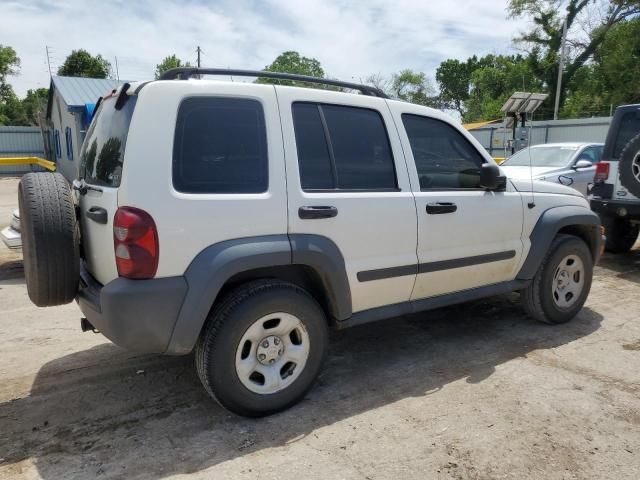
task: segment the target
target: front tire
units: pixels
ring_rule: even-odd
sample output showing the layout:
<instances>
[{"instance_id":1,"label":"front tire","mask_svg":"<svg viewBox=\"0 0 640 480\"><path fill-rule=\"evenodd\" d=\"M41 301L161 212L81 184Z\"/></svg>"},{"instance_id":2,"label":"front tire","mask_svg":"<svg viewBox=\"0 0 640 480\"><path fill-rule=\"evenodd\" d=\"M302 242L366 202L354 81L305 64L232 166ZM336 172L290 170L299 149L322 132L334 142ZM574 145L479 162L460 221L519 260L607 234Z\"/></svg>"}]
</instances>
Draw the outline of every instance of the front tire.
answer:
<instances>
[{"instance_id":1,"label":"front tire","mask_svg":"<svg viewBox=\"0 0 640 480\"><path fill-rule=\"evenodd\" d=\"M552 243L548 253L531 283L521 293L523 306L528 314L536 320L549 324L556 324L565 323L573 319L583 307L590 290L593 272L593 260L590 250L583 240L575 236L561 234L556 237Z\"/></svg>"},{"instance_id":2,"label":"front tire","mask_svg":"<svg viewBox=\"0 0 640 480\"><path fill-rule=\"evenodd\" d=\"M312 386L319 373L326 354L328 339L327 322L323 311L316 301L304 290L293 284L277 280L257 280L242 286L228 293L212 311L196 346L195 357L198 374L207 392L225 408L240 415L255 417L269 415L285 409L300 401Z\"/></svg>"}]
</instances>

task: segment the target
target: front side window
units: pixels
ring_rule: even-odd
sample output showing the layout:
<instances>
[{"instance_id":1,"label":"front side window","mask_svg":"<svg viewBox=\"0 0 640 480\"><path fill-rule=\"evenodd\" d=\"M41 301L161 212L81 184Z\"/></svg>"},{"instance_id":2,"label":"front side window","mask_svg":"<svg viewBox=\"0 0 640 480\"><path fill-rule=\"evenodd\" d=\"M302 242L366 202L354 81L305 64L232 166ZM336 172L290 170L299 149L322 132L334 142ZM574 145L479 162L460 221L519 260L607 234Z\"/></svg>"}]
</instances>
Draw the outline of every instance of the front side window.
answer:
<instances>
[{"instance_id":1,"label":"front side window","mask_svg":"<svg viewBox=\"0 0 640 480\"><path fill-rule=\"evenodd\" d=\"M185 193L262 193L268 190L268 160L266 131L263 108L260 102L250 99L215 97L191 97L182 101L179 108L174 139L173 160L173 185L176 190Z\"/></svg>"},{"instance_id":2,"label":"front side window","mask_svg":"<svg viewBox=\"0 0 640 480\"><path fill-rule=\"evenodd\" d=\"M403 114L402 119L410 143L418 174L421 190L480 188L480 169L484 159L473 145L459 132L445 122L432 118L409 114Z\"/></svg>"},{"instance_id":3,"label":"front side window","mask_svg":"<svg viewBox=\"0 0 640 480\"><path fill-rule=\"evenodd\" d=\"M302 102L295 102L292 109L302 189L306 191L321 190L345 190L349 191L396 190L397 186L394 164L390 145L383 119L377 111L364 108Z\"/></svg>"}]
</instances>

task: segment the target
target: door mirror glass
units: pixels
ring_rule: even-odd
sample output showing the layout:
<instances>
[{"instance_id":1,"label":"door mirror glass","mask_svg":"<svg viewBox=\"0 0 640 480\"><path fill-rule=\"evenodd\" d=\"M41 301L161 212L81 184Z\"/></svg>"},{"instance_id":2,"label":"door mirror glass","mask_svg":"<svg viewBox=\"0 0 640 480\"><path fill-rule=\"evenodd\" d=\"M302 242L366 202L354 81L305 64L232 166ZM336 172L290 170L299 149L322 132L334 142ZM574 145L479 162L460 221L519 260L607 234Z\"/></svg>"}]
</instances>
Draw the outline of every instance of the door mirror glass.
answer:
<instances>
[{"instance_id":1,"label":"door mirror glass","mask_svg":"<svg viewBox=\"0 0 640 480\"><path fill-rule=\"evenodd\" d=\"M574 167L577 170L589 168L593 166L593 163L588 160L582 159L577 161Z\"/></svg>"},{"instance_id":2,"label":"door mirror glass","mask_svg":"<svg viewBox=\"0 0 640 480\"><path fill-rule=\"evenodd\" d=\"M504 190L506 187L506 177L502 176L500 170L498 166L492 163L483 163L481 167L480 174L480 186L488 190Z\"/></svg>"}]
</instances>

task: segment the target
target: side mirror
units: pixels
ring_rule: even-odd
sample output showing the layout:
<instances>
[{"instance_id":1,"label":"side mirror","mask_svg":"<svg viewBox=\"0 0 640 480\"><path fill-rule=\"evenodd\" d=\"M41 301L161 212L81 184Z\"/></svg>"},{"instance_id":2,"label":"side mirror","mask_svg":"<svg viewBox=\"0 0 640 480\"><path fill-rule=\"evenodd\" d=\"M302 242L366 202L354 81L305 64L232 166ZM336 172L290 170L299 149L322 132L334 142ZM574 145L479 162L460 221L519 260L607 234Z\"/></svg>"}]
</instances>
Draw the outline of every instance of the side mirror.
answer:
<instances>
[{"instance_id":1,"label":"side mirror","mask_svg":"<svg viewBox=\"0 0 640 480\"><path fill-rule=\"evenodd\" d=\"M481 165L480 174L480 186L488 190L498 191L502 191L506 189L506 177L502 175L498 166L492 163L485 163Z\"/></svg>"},{"instance_id":2,"label":"side mirror","mask_svg":"<svg viewBox=\"0 0 640 480\"><path fill-rule=\"evenodd\" d=\"M593 164L592 162L588 160L583 159L577 161L574 166L574 170L578 170L590 168L594 165Z\"/></svg>"}]
</instances>

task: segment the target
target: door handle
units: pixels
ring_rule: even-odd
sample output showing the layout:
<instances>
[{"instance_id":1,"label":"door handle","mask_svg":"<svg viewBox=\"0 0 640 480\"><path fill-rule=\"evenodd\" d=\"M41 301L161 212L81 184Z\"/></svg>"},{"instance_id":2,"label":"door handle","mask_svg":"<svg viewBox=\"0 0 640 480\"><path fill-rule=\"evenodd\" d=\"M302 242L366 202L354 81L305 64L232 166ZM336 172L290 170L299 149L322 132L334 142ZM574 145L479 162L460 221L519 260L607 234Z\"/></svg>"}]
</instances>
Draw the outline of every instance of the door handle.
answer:
<instances>
[{"instance_id":1,"label":"door handle","mask_svg":"<svg viewBox=\"0 0 640 480\"><path fill-rule=\"evenodd\" d=\"M338 209L333 206L303 206L299 208L299 218L304 219L316 219L331 218L336 217L338 213Z\"/></svg>"},{"instance_id":2,"label":"door handle","mask_svg":"<svg viewBox=\"0 0 640 480\"><path fill-rule=\"evenodd\" d=\"M450 202L438 202L434 203L428 203L426 206L426 212L429 214L441 214L452 213L457 211L457 204Z\"/></svg>"},{"instance_id":3,"label":"door handle","mask_svg":"<svg viewBox=\"0 0 640 480\"><path fill-rule=\"evenodd\" d=\"M107 224L108 220L108 213L106 209L99 207L92 206L86 211L86 216L90 219L98 223L103 224Z\"/></svg>"}]
</instances>

